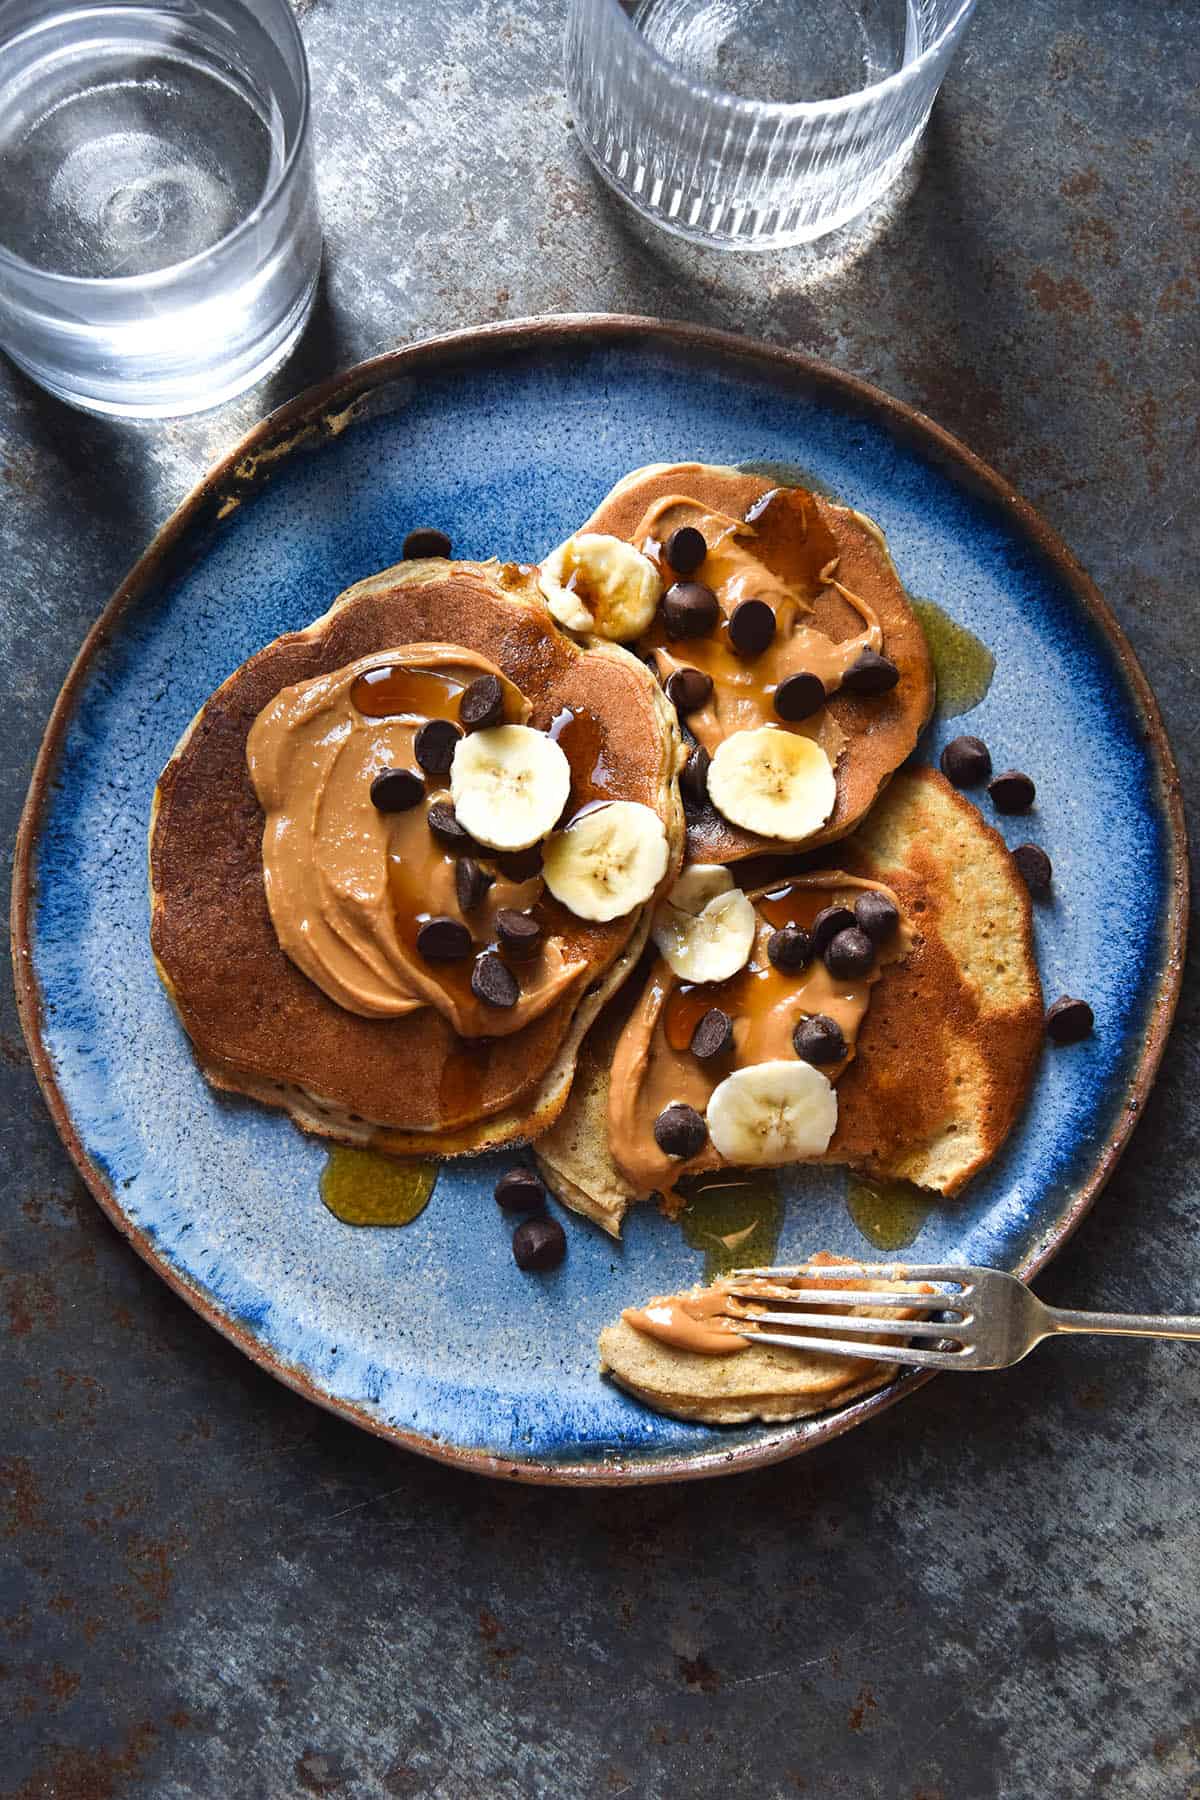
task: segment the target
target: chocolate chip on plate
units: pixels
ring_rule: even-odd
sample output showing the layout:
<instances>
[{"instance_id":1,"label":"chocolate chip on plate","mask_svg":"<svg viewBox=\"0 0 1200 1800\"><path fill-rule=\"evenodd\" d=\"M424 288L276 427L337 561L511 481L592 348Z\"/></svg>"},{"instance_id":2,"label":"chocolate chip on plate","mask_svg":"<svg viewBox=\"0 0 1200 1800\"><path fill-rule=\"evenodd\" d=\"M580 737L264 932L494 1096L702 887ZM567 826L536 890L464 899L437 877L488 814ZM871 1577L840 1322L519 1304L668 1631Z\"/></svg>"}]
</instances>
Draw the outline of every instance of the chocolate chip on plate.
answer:
<instances>
[{"instance_id":1,"label":"chocolate chip on plate","mask_svg":"<svg viewBox=\"0 0 1200 1800\"><path fill-rule=\"evenodd\" d=\"M430 558L450 558L452 549L451 540L446 534L434 528L418 528L409 532L404 540L402 553L404 560L416 560Z\"/></svg>"},{"instance_id":2,"label":"chocolate chip on plate","mask_svg":"<svg viewBox=\"0 0 1200 1800\"><path fill-rule=\"evenodd\" d=\"M525 1271L544 1271L557 1267L564 1259L566 1252L566 1237L561 1225L550 1216L538 1216L524 1221L515 1229L512 1241L513 1254L518 1267Z\"/></svg>"},{"instance_id":3,"label":"chocolate chip on plate","mask_svg":"<svg viewBox=\"0 0 1200 1800\"><path fill-rule=\"evenodd\" d=\"M701 583L685 581L673 584L666 592L662 601L662 612L667 635L672 639L701 637L713 630L720 616L720 610L716 596L712 589Z\"/></svg>"},{"instance_id":4,"label":"chocolate chip on plate","mask_svg":"<svg viewBox=\"0 0 1200 1800\"><path fill-rule=\"evenodd\" d=\"M788 722L797 722L811 716L825 704L826 692L823 682L814 673L800 672L785 679L776 689L773 704L778 716Z\"/></svg>"},{"instance_id":5,"label":"chocolate chip on plate","mask_svg":"<svg viewBox=\"0 0 1200 1800\"><path fill-rule=\"evenodd\" d=\"M1052 862L1042 846L1024 842L1012 851L1013 858L1023 879L1031 894L1040 896L1048 893L1052 880Z\"/></svg>"},{"instance_id":6,"label":"chocolate chip on plate","mask_svg":"<svg viewBox=\"0 0 1200 1800\"><path fill-rule=\"evenodd\" d=\"M753 657L765 651L774 639L776 631L776 619L772 607L761 599L749 598L738 603L729 620L729 637L736 651L742 656Z\"/></svg>"},{"instance_id":7,"label":"chocolate chip on plate","mask_svg":"<svg viewBox=\"0 0 1200 1800\"><path fill-rule=\"evenodd\" d=\"M465 913L472 911L481 903L494 879L474 858L464 856L456 862L454 871L456 897L460 910Z\"/></svg>"},{"instance_id":8,"label":"chocolate chip on plate","mask_svg":"<svg viewBox=\"0 0 1200 1800\"><path fill-rule=\"evenodd\" d=\"M519 959L533 954L538 947L542 936L542 926L532 915L508 907L497 911L495 925L497 937L503 949L510 955Z\"/></svg>"},{"instance_id":9,"label":"chocolate chip on plate","mask_svg":"<svg viewBox=\"0 0 1200 1800\"><path fill-rule=\"evenodd\" d=\"M900 915L896 906L886 895L869 889L859 897L855 904L854 913L857 926L878 946L892 936L898 927Z\"/></svg>"},{"instance_id":10,"label":"chocolate chip on plate","mask_svg":"<svg viewBox=\"0 0 1200 1800\"><path fill-rule=\"evenodd\" d=\"M892 660L870 649L864 649L843 676L842 685L848 692L864 695L879 695L894 688L899 680L899 670Z\"/></svg>"},{"instance_id":11,"label":"chocolate chip on plate","mask_svg":"<svg viewBox=\"0 0 1200 1800\"><path fill-rule=\"evenodd\" d=\"M976 736L962 735L950 741L943 750L940 760L941 771L953 785L960 788L975 786L986 780L992 774L992 760L986 744Z\"/></svg>"},{"instance_id":12,"label":"chocolate chip on plate","mask_svg":"<svg viewBox=\"0 0 1200 1800\"><path fill-rule=\"evenodd\" d=\"M473 680L463 691L459 700L459 719L464 729L473 730L489 728L501 722L504 711L504 690L498 677L492 674L484 674Z\"/></svg>"},{"instance_id":13,"label":"chocolate chip on plate","mask_svg":"<svg viewBox=\"0 0 1200 1800\"><path fill-rule=\"evenodd\" d=\"M470 932L462 922L446 915L439 915L426 920L418 929L416 944L419 954L428 961L458 961L470 954L472 943Z\"/></svg>"},{"instance_id":14,"label":"chocolate chip on plate","mask_svg":"<svg viewBox=\"0 0 1200 1800\"><path fill-rule=\"evenodd\" d=\"M691 1159L701 1151L708 1139L707 1126L702 1116L692 1107L683 1103L675 1102L667 1106L655 1119L653 1130L656 1143L665 1154L681 1160Z\"/></svg>"},{"instance_id":15,"label":"chocolate chip on plate","mask_svg":"<svg viewBox=\"0 0 1200 1800\"><path fill-rule=\"evenodd\" d=\"M1079 1041L1091 1033L1094 1025L1094 1012L1085 1000L1063 995L1048 1008L1045 1018L1045 1028L1047 1035L1057 1044L1069 1044Z\"/></svg>"},{"instance_id":16,"label":"chocolate chip on plate","mask_svg":"<svg viewBox=\"0 0 1200 1800\"><path fill-rule=\"evenodd\" d=\"M495 853L492 859L502 874L511 881L522 882L532 879L542 872L543 860L540 845L535 844L523 850Z\"/></svg>"},{"instance_id":17,"label":"chocolate chip on plate","mask_svg":"<svg viewBox=\"0 0 1200 1800\"><path fill-rule=\"evenodd\" d=\"M712 1007L702 1016L694 1029L690 1042L691 1053L702 1061L715 1058L725 1053L731 1046L733 1039L733 1027L731 1018L720 1007Z\"/></svg>"},{"instance_id":18,"label":"chocolate chip on plate","mask_svg":"<svg viewBox=\"0 0 1200 1800\"><path fill-rule=\"evenodd\" d=\"M664 552L666 561L670 568L678 574L686 577L695 573L707 555L707 543L702 533L694 527L684 526L672 532L666 542Z\"/></svg>"},{"instance_id":19,"label":"chocolate chip on plate","mask_svg":"<svg viewBox=\"0 0 1200 1800\"><path fill-rule=\"evenodd\" d=\"M813 947L809 931L790 923L772 932L767 944L768 959L775 968L782 971L790 971L803 968L812 961Z\"/></svg>"},{"instance_id":20,"label":"chocolate chip on plate","mask_svg":"<svg viewBox=\"0 0 1200 1800\"><path fill-rule=\"evenodd\" d=\"M436 801L429 807L426 817L430 830L447 848L463 853L475 851L478 847L470 836L458 822L452 801Z\"/></svg>"},{"instance_id":21,"label":"chocolate chip on plate","mask_svg":"<svg viewBox=\"0 0 1200 1800\"><path fill-rule=\"evenodd\" d=\"M517 1003L520 993L519 985L515 976L498 954L492 951L485 951L476 958L471 974L471 989L475 997L487 1005L508 1010Z\"/></svg>"},{"instance_id":22,"label":"chocolate chip on plate","mask_svg":"<svg viewBox=\"0 0 1200 1800\"><path fill-rule=\"evenodd\" d=\"M417 762L427 774L443 778L449 774L456 746L462 735L461 729L450 720L436 719L426 721L417 731L414 741L414 752Z\"/></svg>"},{"instance_id":23,"label":"chocolate chip on plate","mask_svg":"<svg viewBox=\"0 0 1200 1800\"><path fill-rule=\"evenodd\" d=\"M1013 769L998 774L989 782L987 791L998 811L1005 814L1015 814L1028 811L1034 802L1036 791L1034 782L1027 774Z\"/></svg>"},{"instance_id":24,"label":"chocolate chip on plate","mask_svg":"<svg viewBox=\"0 0 1200 1800\"><path fill-rule=\"evenodd\" d=\"M857 925L836 934L824 950L824 961L831 974L840 979L857 979L866 975L872 967L875 959L875 945L866 932Z\"/></svg>"},{"instance_id":25,"label":"chocolate chip on plate","mask_svg":"<svg viewBox=\"0 0 1200 1800\"><path fill-rule=\"evenodd\" d=\"M417 804L424 796L424 784L420 776L413 770L402 768L384 768L377 773L371 782L370 798L376 809L384 813L395 813L407 810Z\"/></svg>"},{"instance_id":26,"label":"chocolate chip on plate","mask_svg":"<svg viewBox=\"0 0 1200 1800\"><path fill-rule=\"evenodd\" d=\"M685 806L695 809L703 808L708 802L707 780L710 758L707 751L701 745L696 745L690 750L679 778L681 793Z\"/></svg>"},{"instance_id":27,"label":"chocolate chip on plate","mask_svg":"<svg viewBox=\"0 0 1200 1800\"><path fill-rule=\"evenodd\" d=\"M855 926L855 918L849 908L839 903L820 910L814 920L810 931L812 954L822 955L827 946L838 933Z\"/></svg>"},{"instance_id":28,"label":"chocolate chip on plate","mask_svg":"<svg viewBox=\"0 0 1200 1800\"><path fill-rule=\"evenodd\" d=\"M713 684L711 676L699 670L690 667L677 670L669 677L665 690L668 698L682 717L697 710L705 704L712 692Z\"/></svg>"},{"instance_id":29,"label":"chocolate chip on plate","mask_svg":"<svg viewBox=\"0 0 1200 1800\"><path fill-rule=\"evenodd\" d=\"M793 1032L793 1046L800 1059L816 1066L840 1061L845 1057L847 1049L843 1033L836 1021L826 1015L816 1015L800 1020Z\"/></svg>"},{"instance_id":30,"label":"chocolate chip on plate","mask_svg":"<svg viewBox=\"0 0 1200 1800\"><path fill-rule=\"evenodd\" d=\"M520 1165L515 1165L503 1173L496 1182L494 1189L494 1197L498 1205L505 1211L532 1213L541 1210L545 1205L546 1191L543 1183L532 1170Z\"/></svg>"}]
</instances>

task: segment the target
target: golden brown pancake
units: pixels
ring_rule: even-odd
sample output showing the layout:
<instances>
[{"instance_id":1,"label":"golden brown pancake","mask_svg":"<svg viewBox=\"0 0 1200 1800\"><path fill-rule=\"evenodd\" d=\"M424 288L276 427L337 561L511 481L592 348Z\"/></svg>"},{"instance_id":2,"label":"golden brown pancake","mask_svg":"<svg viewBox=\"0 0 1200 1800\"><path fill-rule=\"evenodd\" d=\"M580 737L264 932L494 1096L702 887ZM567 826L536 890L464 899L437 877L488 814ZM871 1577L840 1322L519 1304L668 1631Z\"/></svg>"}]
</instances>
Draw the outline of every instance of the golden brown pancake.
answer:
<instances>
[{"instance_id":1,"label":"golden brown pancake","mask_svg":"<svg viewBox=\"0 0 1200 1800\"><path fill-rule=\"evenodd\" d=\"M873 990L854 1058L838 1082L838 1127L820 1162L848 1165L871 1176L900 1178L952 1197L997 1154L1015 1121L1030 1083L1042 1037L1042 995L1034 958L1029 893L1003 841L970 803L933 769L920 768L899 774L868 820L838 850L837 863L847 871L888 885L916 939L907 958L887 968ZM628 1205L643 1198L615 1165L608 1144L608 1071L625 1017L605 1014L583 1049L571 1101L536 1149L547 1179L566 1204L589 1215L616 1236ZM626 1016L637 999L627 991L619 1000Z\"/></svg>"},{"instance_id":2,"label":"golden brown pancake","mask_svg":"<svg viewBox=\"0 0 1200 1800\"><path fill-rule=\"evenodd\" d=\"M647 1336L623 1317L601 1330L599 1341L601 1367L623 1387L655 1410L677 1417L714 1424L741 1424L757 1419L772 1423L820 1414L886 1384L896 1374L896 1364L763 1345L720 1356L702 1354ZM808 1260L833 1268L847 1260L820 1254ZM867 1282L834 1278L839 1287L865 1287ZM894 1317L912 1317L911 1311L896 1308Z\"/></svg>"},{"instance_id":3,"label":"golden brown pancake","mask_svg":"<svg viewBox=\"0 0 1200 1800\"><path fill-rule=\"evenodd\" d=\"M587 959L587 982L520 1031L504 1039L468 1044L430 1007L396 1018L370 1018L344 1010L304 976L279 948L264 897L261 856L263 818L246 767L246 737L256 717L280 690L383 650L424 642L451 642L489 657L531 702L533 725L544 728L567 707L591 722L574 747L564 733L574 793L587 794L592 770L600 765L605 792L652 807L663 820L676 869L684 833L675 777L679 739L673 716L649 671L616 645L581 649L553 628L529 572L507 564L409 562L351 587L313 626L274 641L234 672L194 719L159 781L151 827L152 944L160 972L210 1080L287 1110L307 1129L392 1150L454 1153L511 1140L550 1123L566 1095L580 1036L640 952L648 925L648 908L605 924L570 920L570 954Z\"/></svg>"},{"instance_id":4,"label":"golden brown pancake","mask_svg":"<svg viewBox=\"0 0 1200 1800\"><path fill-rule=\"evenodd\" d=\"M932 711L935 689L932 665L924 636L877 527L859 513L814 495L812 500L824 545L814 562L837 555L839 580L870 603L882 627L885 653L899 668L900 680L890 692L869 696L840 691L831 696L825 709L844 735L847 745L836 766L837 799L828 823L805 843L804 848L841 839L856 827L914 746ZM634 472L618 483L580 530L605 533L632 541L651 504L668 496L683 495L710 511L741 518L778 484L735 469L695 463L653 465ZM780 848L779 842L758 837L725 820L709 803L688 816L688 861L725 864ZM862 621L832 586L817 589L814 566L815 625L837 643L859 632ZM754 553L776 573L795 579L784 553L791 548L767 535L755 538ZM686 642L679 652L686 659Z\"/></svg>"}]
</instances>

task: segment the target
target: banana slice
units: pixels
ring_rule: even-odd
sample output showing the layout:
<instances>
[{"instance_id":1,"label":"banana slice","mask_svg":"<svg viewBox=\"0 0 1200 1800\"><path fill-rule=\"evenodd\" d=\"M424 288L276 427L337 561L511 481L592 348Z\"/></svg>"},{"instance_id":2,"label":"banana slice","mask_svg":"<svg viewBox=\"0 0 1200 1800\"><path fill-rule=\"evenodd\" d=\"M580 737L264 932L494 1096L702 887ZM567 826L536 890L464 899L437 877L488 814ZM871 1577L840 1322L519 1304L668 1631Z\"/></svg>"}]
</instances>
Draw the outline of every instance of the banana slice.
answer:
<instances>
[{"instance_id":1,"label":"banana slice","mask_svg":"<svg viewBox=\"0 0 1200 1800\"><path fill-rule=\"evenodd\" d=\"M606 534L582 533L571 537L540 564L539 585L554 618L568 629L620 642L630 641L649 629L663 588L656 566L626 541Z\"/></svg>"},{"instance_id":2,"label":"banana slice","mask_svg":"<svg viewBox=\"0 0 1200 1800\"><path fill-rule=\"evenodd\" d=\"M757 922L753 904L735 884L727 869L719 865L696 864L686 869L655 914L651 934L660 953L674 973L687 982L710 983L726 981L745 965L754 943Z\"/></svg>"},{"instance_id":3,"label":"banana slice","mask_svg":"<svg viewBox=\"0 0 1200 1800\"><path fill-rule=\"evenodd\" d=\"M665 830L657 813L640 803L615 801L586 812L566 828L550 837L543 848L543 877L551 894L580 918L605 922L626 914L649 900L666 872L670 854Z\"/></svg>"},{"instance_id":4,"label":"banana slice","mask_svg":"<svg viewBox=\"0 0 1200 1800\"><path fill-rule=\"evenodd\" d=\"M568 800L571 779L570 764L558 744L539 730L520 725L505 725L467 733L455 746L449 779L457 822L477 841L496 850L519 850L531 847L552 831Z\"/></svg>"},{"instance_id":5,"label":"banana slice","mask_svg":"<svg viewBox=\"0 0 1200 1800\"><path fill-rule=\"evenodd\" d=\"M771 726L732 733L718 747L709 766L707 782L709 796L716 808L732 823L764 836L796 841L812 836L830 817L837 797L834 771L824 750L810 738Z\"/></svg>"},{"instance_id":6,"label":"banana slice","mask_svg":"<svg viewBox=\"0 0 1200 1800\"><path fill-rule=\"evenodd\" d=\"M714 1089L705 1111L711 1142L723 1158L736 1165L775 1166L821 1155L826 1149L836 1127L838 1114L837 1096L828 1079L809 1063L777 1060L735 1070Z\"/></svg>"}]
</instances>

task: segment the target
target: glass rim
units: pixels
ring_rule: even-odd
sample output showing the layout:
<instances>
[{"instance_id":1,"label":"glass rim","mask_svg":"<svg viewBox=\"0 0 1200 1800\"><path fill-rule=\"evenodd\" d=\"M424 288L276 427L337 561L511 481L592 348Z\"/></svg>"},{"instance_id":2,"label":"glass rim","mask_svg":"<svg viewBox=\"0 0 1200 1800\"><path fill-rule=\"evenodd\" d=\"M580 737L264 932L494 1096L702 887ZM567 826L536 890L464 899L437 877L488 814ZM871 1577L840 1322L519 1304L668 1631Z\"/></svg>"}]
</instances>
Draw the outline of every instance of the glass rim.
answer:
<instances>
[{"instance_id":1,"label":"glass rim","mask_svg":"<svg viewBox=\"0 0 1200 1800\"><path fill-rule=\"evenodd\" d=\"M876 102L880 96L910 84L929 66L949 38L973 11L978 0L961 0L935 39L912 61L885 78L852 93L825 100L782 102L749 99L703 81L690 79L641 34L619 0L599 0L621 21L617 29L625 31L637 46L638 53L665 74L677 86L707 102L722 104L728 111L759 118L768 117L804 119L849 114Z\"/></svg>"},{"instance_id":2,"label":"glass rim","mask_svg":"<svg viewBox=\"0 0 1200 1800\"><path fill-rule=\"evenodd\" d=\"M43 269L14 253L0 239L0 271L10 269L39 283L52 284L59 290L121 292L154 290L201 266L206 261L235 243L259 223L289 181L307 144L310 119L311 84L307 56L296 16L287 0L277 0L277 11L286 18L286 31L299 53L299 117L294 141L275 175L248 213L211 245L182 260L138 276L75 276Z\"/></svg>"}]
</instances>

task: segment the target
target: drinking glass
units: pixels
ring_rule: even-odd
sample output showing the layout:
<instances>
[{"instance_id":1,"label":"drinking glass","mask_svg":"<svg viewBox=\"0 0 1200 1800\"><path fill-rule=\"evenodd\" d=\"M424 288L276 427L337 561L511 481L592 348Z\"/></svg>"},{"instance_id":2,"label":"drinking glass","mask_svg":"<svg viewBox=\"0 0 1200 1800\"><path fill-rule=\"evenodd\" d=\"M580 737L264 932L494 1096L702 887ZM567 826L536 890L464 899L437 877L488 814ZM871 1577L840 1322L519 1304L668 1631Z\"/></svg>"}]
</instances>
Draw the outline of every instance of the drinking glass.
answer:
<instances>
[{"instance_id":1,"label":"drinking glass","mask_svg":"<svg viewBox=\"0 0 1200 1800\"><path fill-rule=\"evenodd\" d=\"M61 0L0 0L0 345L33 379L71 404L101 413L146 417L178 415L213 406L252 385L287 356L303 329L315 296L321 244L309 139L309 86L303 44L287 0L103 0L93 4L63 4Z\"/></svg>"},{"instance_id":2,"label":"drinking glass","mask_svg":"<svg viewBox=\"0 0 1200 1800\"><path fill-rule=\"evenodd\" d=\"M720 247L771 248L811 241L853 219L893 182L915 149L944 74L967 26L974 0L766 0L571 0L565 48L566 84L580 138L602 177L641 213L680 236Z\"/></svg>"}]
</instances>

